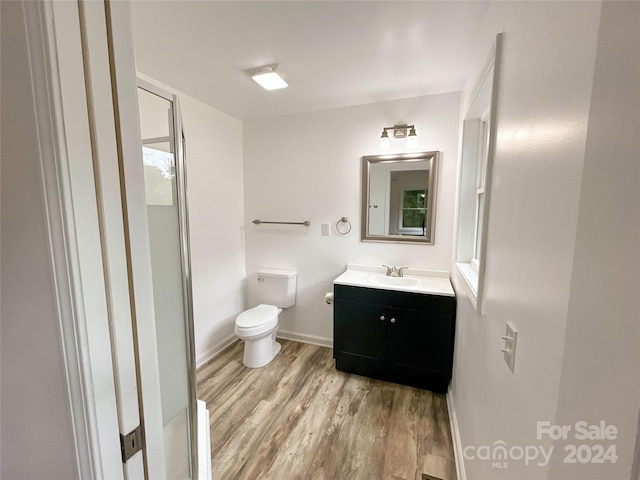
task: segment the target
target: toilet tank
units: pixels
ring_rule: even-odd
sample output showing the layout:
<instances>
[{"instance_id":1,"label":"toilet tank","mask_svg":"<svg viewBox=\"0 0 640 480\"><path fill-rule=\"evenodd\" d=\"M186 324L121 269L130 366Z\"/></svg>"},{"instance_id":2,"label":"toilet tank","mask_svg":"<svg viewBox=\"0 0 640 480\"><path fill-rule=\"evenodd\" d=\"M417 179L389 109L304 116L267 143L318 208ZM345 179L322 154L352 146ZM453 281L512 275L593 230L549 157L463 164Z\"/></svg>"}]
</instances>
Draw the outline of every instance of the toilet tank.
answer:
<instances>
[{"instance_id":1,"label":"toilet tank","mask_svg":"<svg viewBox=\"0 0 640 480\"><path fill-rule=\"evenodd\" d=\"M286 308L295 304L297 276L297 272L292 270L265 268L258 271L257 275L258 281L258 291L260 303L264 304L273 305L282 308Z\"/></svg>"}]
</instances>

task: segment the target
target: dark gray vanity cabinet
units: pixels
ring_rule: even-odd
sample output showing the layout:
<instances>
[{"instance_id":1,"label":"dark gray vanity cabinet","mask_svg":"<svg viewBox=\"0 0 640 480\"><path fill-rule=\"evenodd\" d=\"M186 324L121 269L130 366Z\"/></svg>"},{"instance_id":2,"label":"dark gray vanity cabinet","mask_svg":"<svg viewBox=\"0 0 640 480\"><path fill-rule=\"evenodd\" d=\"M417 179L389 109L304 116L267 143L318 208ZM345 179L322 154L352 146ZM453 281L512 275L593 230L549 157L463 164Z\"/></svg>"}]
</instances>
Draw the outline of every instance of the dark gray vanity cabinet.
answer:
<instances>
[{"instance_id":1,"label":"dark gray vanity cabinet","mask_svg":"<svg viewBox=\"0 0 640 480\"><path fill-rule=\"evenodd\" d=\"M455 297L422 294L340 285L334 285L334 354L337 369L348 372L445 393L451 377L455 326Z\"/></svg>"}]
</instances>

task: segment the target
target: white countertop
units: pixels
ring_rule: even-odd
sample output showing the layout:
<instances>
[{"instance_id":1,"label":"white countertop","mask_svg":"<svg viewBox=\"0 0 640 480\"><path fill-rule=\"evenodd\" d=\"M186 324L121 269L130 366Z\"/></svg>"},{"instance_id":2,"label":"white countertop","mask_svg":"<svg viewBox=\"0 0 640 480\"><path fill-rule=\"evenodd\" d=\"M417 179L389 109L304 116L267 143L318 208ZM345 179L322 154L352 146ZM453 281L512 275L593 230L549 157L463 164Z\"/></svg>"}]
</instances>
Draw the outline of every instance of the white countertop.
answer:
<instances>
[{"instance_id":1,"label":"white countertop","mask_svg":"<svg viewBox=\"0 0 640 480\"><path fill-rule=\"evenodd\" d=\"M448 296L456 296L449 280L449 272L420 270L416 269L405 269L403 277L386 277L386 268L381 266L375 266L348 264L347 270L333 281L334 284L389 290L426 294ZM408 286L401 283L408 283Z\"/></svg>"}]
</instances>

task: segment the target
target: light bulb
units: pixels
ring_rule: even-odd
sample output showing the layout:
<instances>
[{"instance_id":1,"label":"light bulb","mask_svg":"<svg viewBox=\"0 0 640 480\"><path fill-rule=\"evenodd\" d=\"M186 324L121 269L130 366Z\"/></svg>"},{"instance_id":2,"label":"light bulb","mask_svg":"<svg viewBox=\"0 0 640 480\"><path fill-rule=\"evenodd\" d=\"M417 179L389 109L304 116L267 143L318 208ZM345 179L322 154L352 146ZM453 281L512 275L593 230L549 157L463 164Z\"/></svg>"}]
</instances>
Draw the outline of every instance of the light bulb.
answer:
<instances>
[{"instance_id":1,"label":"light bulb","mask_svg":"<svg viewBox=\"0 0 640 480\"><path fill-rule=\"evenodd\" d=\"M383 131L380 140L379 146L379 150L388 150L390 147L390 142L388 134L385 128Z\"/></svg>"},{"instance_id":2,"label":"light bulb","mask_svg":"<svg viewBox=\"0 0 640 480\"><path fill-rule=\"evenodd\" d=\"M415 148L418 146L417 135L414 127L412 127L408 135L407 140L407 148Z\"/></svg>"}]
</instances>

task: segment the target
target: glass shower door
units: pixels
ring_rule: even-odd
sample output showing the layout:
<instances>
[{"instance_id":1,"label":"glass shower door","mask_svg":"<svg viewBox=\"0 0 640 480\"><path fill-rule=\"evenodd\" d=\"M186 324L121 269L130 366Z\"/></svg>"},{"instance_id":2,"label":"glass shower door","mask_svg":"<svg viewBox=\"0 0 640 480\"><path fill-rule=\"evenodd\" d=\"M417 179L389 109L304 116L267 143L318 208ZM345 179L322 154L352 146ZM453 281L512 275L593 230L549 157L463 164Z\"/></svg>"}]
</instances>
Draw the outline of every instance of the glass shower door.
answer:
<instances>
[{"instance_id":1,"label":"glass shower door","mask_svg":"<svg viewBox=\"0 0 640 480\"><path fill-rule=\"evenodd\" d=\"M195 479L197 475L197 455L195 369L189 251L184 168L184 139L177 97L143 81L139 81L138 96L142 141L145 187L152 269L156 330L167 475L167 479Z\"/></svg>"}]
</instances>

